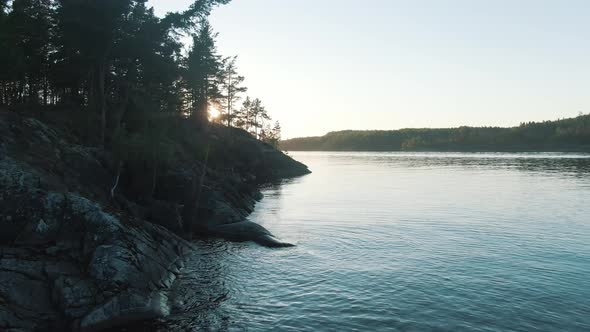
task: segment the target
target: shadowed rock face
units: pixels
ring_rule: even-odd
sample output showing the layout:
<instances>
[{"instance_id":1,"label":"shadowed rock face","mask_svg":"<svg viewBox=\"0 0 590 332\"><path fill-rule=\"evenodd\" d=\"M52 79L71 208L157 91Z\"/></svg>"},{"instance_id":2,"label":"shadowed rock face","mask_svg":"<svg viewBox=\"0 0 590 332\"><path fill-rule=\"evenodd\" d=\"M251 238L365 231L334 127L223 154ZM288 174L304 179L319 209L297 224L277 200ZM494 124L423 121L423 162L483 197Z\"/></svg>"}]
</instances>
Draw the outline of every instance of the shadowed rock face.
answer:
<instances>
[{"instance_id":1,"label":"shadowed rock face","mask_svg":"<svg viewBox=\"0 0 590 332\"><path fill-rule=\"evenodd\" d=\"M17 328L32 330L68 330L73 326L78 326L85 331L94 331L113 326L118 322L139 318L147 319L159 317L167 312L167 302L163 300L166 291L172 284L182 266L181 253L191 248L190 244L164 228L140 221L127 220L124 224L120 217L104 211L100 206L74 193L60 193L43 190L41 181L19 164L5 156L0 161L0 228L9 230L2 233L0 252L0 329Z\"/></svg>"},{"instance_id":2,"label":"shadowed rock face","mask_svg":"<svg viewBox=\"0 0 590 332\"><path fill-rule=\"evenodd\" d=\"M168 314L168 291L183 265L182 255L193 246L183 239L188 225L195 229L206 228L206 234L237 241L253 241L265 246L278 247L289 246L276 239L262 226L246 221L260 195L257 186L260 182L309 173L306 167L239 132L234 144L212 164L205 168L195 160L179 158L179 162L161 171L153 199L135 199L134 191L124 185L134 180L129 174L123 174L121 187L113 201L109 194L115 175L113 158L106 151L80 145L76 137L36 119L0 112L0 330L51 331L99 331L138 320L154 319ZM182 210L193 197L187 193L204 168L207 172L194 214L187 220ZM231 156L242 147L248 153L234 161ZM189 156L194 147L181 146L184 154ZM224 138L217 138L213 145L223 146ZM219 167L230 165L229 171Z\"/></svg>"}]
</instances>

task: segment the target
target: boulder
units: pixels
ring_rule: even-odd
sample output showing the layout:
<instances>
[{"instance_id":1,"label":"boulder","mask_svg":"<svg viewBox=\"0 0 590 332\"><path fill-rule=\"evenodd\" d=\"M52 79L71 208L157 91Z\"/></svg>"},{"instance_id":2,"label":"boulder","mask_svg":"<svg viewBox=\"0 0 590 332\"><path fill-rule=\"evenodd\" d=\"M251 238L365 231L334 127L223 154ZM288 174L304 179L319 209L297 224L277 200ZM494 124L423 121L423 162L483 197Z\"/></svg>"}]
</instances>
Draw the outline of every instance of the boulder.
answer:
<instances>
[{"instance_id":1,"label":"boulder","mask_svg":"<svg viewBox=\"0 0 590 332\"><path fill-rule=\"evenodd\" d=\"M282 242L274 237L266 228L256 223L249 221L243 221L237 223L227 224L215 226L210 228L209 231L214 235L222 238L240 242L252 241L263 246L276 248L283 247L292 247L292 244Z\"/></svg>"}]
</instances>

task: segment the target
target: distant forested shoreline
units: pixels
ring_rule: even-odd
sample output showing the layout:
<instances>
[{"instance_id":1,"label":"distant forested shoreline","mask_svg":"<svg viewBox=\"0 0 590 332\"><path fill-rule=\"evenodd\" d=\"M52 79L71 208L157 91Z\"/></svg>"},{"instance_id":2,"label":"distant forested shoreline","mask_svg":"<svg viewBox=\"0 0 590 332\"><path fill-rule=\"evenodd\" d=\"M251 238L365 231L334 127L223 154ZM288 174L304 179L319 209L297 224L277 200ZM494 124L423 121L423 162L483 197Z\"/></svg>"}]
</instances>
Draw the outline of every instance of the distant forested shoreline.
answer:
<instances>
[{"instance_id":1,"label":"distant forested shoreline","mask_svg":"<svg viewBox=\"0 0 590 332\"><path fill-rule=\"evenodd\" d=\"M507 128L497 127L465 127L442 129L406 129L386 131L371 130L367 131L355 131L351 130L332 132L320 137L308 137L285 140L281 142L281 149L288 151L483 151L555 151L590 152L590 114L571 118L552 121L522 123L520 126Z\"/></svg>"}]
</instances>

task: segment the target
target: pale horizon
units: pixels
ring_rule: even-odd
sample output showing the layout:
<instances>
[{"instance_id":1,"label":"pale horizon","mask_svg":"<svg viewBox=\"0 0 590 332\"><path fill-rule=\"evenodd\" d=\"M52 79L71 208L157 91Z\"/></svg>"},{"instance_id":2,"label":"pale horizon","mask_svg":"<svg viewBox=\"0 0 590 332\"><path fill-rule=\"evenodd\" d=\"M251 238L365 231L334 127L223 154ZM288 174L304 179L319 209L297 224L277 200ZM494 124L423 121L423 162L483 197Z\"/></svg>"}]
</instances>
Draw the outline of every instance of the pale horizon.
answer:
<instances>
[{"instance_id":1,"label":"pale horizon","mask_svg":"<svg viewBox=\"0 0 590 332\"><path fill-rule=\"evenodd\" d=\"M465 126L518 126L521 122L553 120L590 112L590 98L587 93L590 86L590 47L586 39L589 26L590 3L582 1L518 1L497 1L490 3L459 0L443 3L425 0L412 2L376 0L369 6L359 6L358 2L327 0L321 2L306 0L286 3L257 0L237 0L213 10L210 20L218 36L218 49L223 56L238 55L238 70L246 77L247 95L260 98L274 119L281 121L284 138L320 136L332 131L349 130L393 130L403 128L441 128ZM187 8L191 0L151 1L158 14Z\"/></svg>"}]
</instances>

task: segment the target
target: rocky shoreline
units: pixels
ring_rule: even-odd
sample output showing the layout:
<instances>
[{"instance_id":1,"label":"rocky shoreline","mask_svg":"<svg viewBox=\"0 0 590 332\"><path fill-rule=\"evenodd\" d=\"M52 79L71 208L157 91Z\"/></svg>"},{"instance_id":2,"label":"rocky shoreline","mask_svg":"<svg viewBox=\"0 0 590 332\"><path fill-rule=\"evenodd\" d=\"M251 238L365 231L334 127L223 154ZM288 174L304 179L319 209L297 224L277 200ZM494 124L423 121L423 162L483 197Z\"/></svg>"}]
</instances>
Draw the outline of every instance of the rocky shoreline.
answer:
<instances>
[{"instance_id":1,"label":"rocky shoreline","mask_svg":"<svg viewBox=\"0 0 590 332\"><path fill-rule=\"evenodd\" d=\"M66 123L52 123L41 116L30 116L8 112L0 112L0 288L0 331L100 331L135 321L153 319L168 315L168 292L183 266L183 255L194 248L189 240L195 236L216 236L238 241L255 241L261 244L275 247L286 246L260 226L246 220L260 196L260 184L309 173L306 167L271 147L256 140L243 131L215 126L207 130L195 130L188 121L179 118L177 125L185 140L177 140L175 162L159 172L153 194L148 197L137 194L142 192L137 172L122 173L120 188L113 198L110 194L116 173L114 158L108 150L85 146L75 133L68 132ZM203 147L203 141L215 154L207 165L191 155Z\"/></svg>"}]
</instances>

